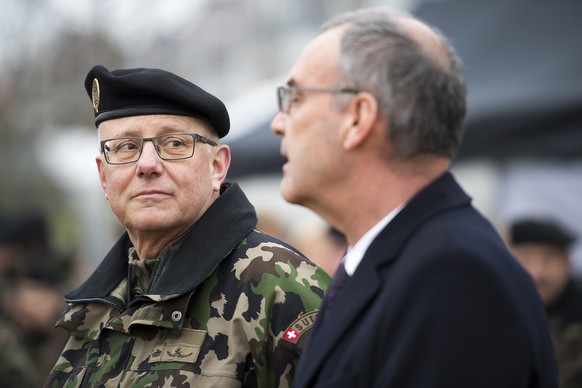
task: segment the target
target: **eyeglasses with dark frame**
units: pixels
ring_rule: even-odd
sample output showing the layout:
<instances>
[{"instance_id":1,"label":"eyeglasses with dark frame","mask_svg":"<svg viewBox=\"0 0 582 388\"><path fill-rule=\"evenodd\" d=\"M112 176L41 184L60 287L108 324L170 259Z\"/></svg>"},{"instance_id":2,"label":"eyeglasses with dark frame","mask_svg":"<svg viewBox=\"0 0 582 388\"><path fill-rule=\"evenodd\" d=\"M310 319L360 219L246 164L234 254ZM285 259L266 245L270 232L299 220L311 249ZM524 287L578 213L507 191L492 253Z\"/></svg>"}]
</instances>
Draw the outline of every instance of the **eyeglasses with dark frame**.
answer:
<instances>
[{"instance_id":1,"label":"eyeglasses with dark frame","mask_svg":"<svg viewBox=\"0 0 582 388\"><path fill-rule=\"evenodd\" d=\"M283 86L278 86L277 91L278 107L280 112L289 113L294 101L294 95L297 93L322 93L343 94L345 93L356 94L360 91L352 88L319 88Z\"/></svg>"},{"instance_id":2,"label":"eyeglasses with dark frame","mask_svg":"<svg viewBox=\"0 0 582 388\"><path fill-rule=\"evenodd\" d=\"M151 141L159 157L164 160L179 160L191 158L194 154L196 140L212 146L219 145L214 141L201 135L193 133L181 133L179 134L165 134L149 138L129 137L107 139L100 142L101 151L104 155L107 163L114 165L134 163L140 159L145 141Z\"/></svg>"}]
</instances>

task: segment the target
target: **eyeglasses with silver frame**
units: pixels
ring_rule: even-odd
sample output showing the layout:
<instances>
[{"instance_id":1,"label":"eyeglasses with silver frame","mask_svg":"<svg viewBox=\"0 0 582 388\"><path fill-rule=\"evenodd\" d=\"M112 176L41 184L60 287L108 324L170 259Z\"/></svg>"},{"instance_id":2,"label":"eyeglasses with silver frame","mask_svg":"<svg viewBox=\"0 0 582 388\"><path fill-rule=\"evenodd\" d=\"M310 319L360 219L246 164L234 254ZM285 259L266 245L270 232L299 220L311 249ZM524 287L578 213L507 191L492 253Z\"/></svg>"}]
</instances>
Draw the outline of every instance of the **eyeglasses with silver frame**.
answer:
<instances>
[{"instance_id":1,"label":"eyeglasses with silver frame","mask_svg":"<svg viewBox=\"0 0 582 388\"><path fill-rule=\"evenodd\" d=\"M319 88L284 86L278 86L277 89L277 98L279 111L285 113L289 113L295 99L295 95L299 93L321 93L344 94L344 93L355 94L359 93L359 90L351 88Z\"/></svg>"},{"instance_id":2,"label":"eyeglasses with silver frame","mask_svg":"<svg viewBox=\"0 0 582 388\"><path fill-rule=\"evenodd\" d=\"M164 160L179 160L191 158L194 154L196 140L212 146L219 145L214 141L201 135L193 133L180 133L178 134L165 134L149 138L127 137L107 139L100 142L101 151L105 157L107 163L114 165L134 163L140 159L145 142L151 141L159 157Z\"/></svg>"}]
</instances>

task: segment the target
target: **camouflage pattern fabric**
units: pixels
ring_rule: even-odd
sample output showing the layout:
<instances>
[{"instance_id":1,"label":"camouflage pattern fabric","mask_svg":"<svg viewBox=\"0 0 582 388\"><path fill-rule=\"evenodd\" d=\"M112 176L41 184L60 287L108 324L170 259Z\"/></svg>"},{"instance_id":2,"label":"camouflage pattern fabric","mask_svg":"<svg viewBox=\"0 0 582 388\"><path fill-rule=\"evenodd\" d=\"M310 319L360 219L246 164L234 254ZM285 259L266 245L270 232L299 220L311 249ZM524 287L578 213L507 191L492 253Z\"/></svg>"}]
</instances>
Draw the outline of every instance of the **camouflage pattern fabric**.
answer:
<instances>
[{"instance_id":1,"label":"camouflage pattern fabric","mask_svg":"<svg viewBox=\"0 0 582 388\"><path fill-rule=\"evenodd\" d=\"M0 313L0 387L8 387L31 388L38 387L41 381L38 381L46 376L41 377L36 369L36 364L16 337L16 330L7 323Z\"/></svg>"},{"instance_id":2,"label":"camouflage pattern fabric","mask_svg":"<svg viewBox=\"0 0 582 388\"><path fill-rule=\"evenodd\" d=\"M582 387L582 289L572 281L567 287L560 301L548 310L549 319L559 378L560 388L578 388Z\"/></svg>"},{"instance_id":3,"label":"camouflage pattern fabric","mask_svg":"<svg viewBox=\"0 0 582 388\"><path fill-rule=\"evenodd\" d=\"M202 238L206 232L217 236L215 228L207 229L212 220L232 217L232 208L222 203L222 211L202 221L204 227L193 230L176 255L166 266L158 265L152 285L146 295L135 296L127 307L120 290L127 290L127 270L103 295L103 284L111 280L107 276L115 277L117 262L104 259L108 266L101 265L80 290L66 295L70 305L57 324L70 332L71 337L44 387L291 387L298 358L309 333L330 278L323 270L279 240L252 229L224 259L210 259L196 254L209 244ZM248 210L234 229L243 230L249 214ZM205 273L193 267L205 267L211 270ZM185 260L185 252L191 252L190 260ZM117 244L127 248L127 241ZM239 235L235 230L227 236ZM196 244L205 244L192 251ZM256 218L249 224L256 224Z\"/></svg>"},{"instance_id":4,"label":"camouflage pattern fabric","mask_svg":"<svg viewBox=\"0 0 582 388\"><path fill-rule=\"evenodd\" d=\"M560 333L554 331L552 335L555 351L556 361L558 365L558 370L560 385L561 388L578 388L582 387L582 322L570 325ZM582 305L579 307L582 309Z\"/></svg>"}]
</instances>

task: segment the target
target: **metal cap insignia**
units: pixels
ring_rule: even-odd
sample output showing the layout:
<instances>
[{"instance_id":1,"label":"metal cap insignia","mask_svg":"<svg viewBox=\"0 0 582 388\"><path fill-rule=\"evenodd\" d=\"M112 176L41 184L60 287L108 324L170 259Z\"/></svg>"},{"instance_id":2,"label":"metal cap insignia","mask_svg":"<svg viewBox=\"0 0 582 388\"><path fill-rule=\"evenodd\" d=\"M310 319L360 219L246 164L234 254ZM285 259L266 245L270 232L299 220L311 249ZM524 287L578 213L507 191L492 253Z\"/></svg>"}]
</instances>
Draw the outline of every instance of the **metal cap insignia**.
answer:
<instances>
[{"instance_id":1,"label":"metal cap insignia","mask_svg":"<svg viewBox=\"0 0 582 388\"><path fill-rule=\"evenodd\" d=\"M100 90L99 83L96 77L93 79L92 88L92 101L95 112L96 113L98 113L99 109L100 97Z\"/></svg>"}]
</instances>

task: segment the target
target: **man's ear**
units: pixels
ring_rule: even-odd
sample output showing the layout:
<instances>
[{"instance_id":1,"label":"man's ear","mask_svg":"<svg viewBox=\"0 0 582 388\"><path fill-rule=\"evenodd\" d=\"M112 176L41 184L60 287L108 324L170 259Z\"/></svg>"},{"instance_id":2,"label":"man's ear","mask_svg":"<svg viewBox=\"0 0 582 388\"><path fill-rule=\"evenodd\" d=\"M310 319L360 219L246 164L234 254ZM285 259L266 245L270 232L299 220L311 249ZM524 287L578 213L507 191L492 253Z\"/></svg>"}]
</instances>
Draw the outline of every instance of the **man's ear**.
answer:
<instances>
[{"instance_id":1,"label":"man's ear","mask_svg":"<svg viewBox=\"0 0 582 388\"><path fill-rule=\"evenodd\" d=\"M104 163L103 158L101 155L97 155L95 161L96 159L97 168L101 185L105 193L105 194L106 199L108 195L107 192L107 185L104 172L103 165Z\"/></svg>"},{"instance_id":2,"label":"man's ear","mask_svg":"<svg viewBox=\"0 0 582 388\"><path fill-rule=\"evenodd\" d=\"M352 100L346 108L344 124L341 136L342 145L345 150L351 150L361 145L372 133L378 120L379 110L378 103L375 97L371 94L367 92L359 92Z\"/></svg>"},{"instance_id":3,"label":"man's ear","mask_svg":"<svg viewBox=\"0 0 582 388\"><path fill-rule=\"evenodd\" d=\"M222 184L226 178L228 170L230 165L231 159L231 155L230 148L226 145L222 144L217 146L214 157L212 161L212 170L213 190L220 193L220 188Z\"/></svg>"}]
</instances>

